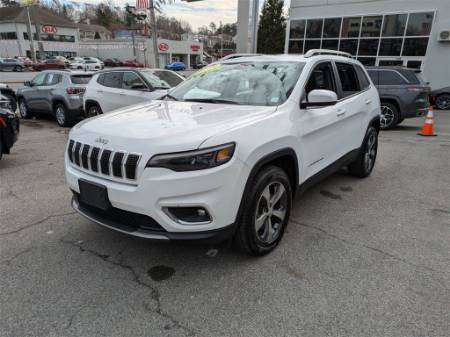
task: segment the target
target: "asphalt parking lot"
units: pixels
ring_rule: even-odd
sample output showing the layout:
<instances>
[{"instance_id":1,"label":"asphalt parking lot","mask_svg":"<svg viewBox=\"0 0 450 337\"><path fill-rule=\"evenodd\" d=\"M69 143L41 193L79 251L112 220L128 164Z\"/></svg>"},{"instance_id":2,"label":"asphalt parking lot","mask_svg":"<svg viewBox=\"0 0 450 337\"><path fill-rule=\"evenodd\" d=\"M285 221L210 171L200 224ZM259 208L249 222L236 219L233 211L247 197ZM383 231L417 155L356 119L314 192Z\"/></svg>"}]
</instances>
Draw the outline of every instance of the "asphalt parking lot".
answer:
<instances>
[{"instance_id":1,"label":"asphalt parking lot","mask_svg":"<svg viewBox=\"0 0 450 337\"><path fill-rule=\"evenodd\" d=\"M4 156L0 166L0 337L53 336L241 336L245 337L302 336L340 336L449 337L450 324L450 112L436 112L437 137L423 138L416 135L423 119L407 120L395 130L381 133L379 156L373 175L365 180L357 180L340 171L297 199L287 232L280 246L270 255L257 259L244 256L224 245L210 246L158 244L126 236L95 225L76 214L69 206L71 195L65 183L63 157L68 130L58 127L54 121L42 119L23 121L20 138L11 155Z\"/></svg>"}]
</instances>

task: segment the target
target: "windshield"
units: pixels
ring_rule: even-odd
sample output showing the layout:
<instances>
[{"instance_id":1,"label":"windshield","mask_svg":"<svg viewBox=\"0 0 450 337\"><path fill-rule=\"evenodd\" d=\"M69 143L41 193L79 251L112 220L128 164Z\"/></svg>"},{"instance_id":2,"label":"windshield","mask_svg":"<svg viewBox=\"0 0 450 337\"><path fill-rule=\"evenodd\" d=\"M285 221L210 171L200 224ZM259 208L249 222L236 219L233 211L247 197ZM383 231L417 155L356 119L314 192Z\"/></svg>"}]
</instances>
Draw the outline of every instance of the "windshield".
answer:
<instances>
[{"instance_id":1,"label":"windshield","mask_svg":"<svg viewBox=\"0 0 450 337\"><path fill-rule=\"evenodd\" d=\"M141 71L141 73L144 77L151 85L155 89L169 89L174 87L181 83L184 80L180 76L168 71Z\"/></svg>"},{"instance_id":2,"label":"windshield","mask_svg":"<svg viewBox=\"0 0 450 337\"><path fill-rule=\"evenodd\" d=\"M285 102L290 95L296 84L305 64L300 62L260 62L250 63L245 63L215 64L206 67L195 73L186 81L170 92L170 98L182 101L193 101L213 103L225 103L258 106L276 106Z\"/></svg>"}]
</instances>

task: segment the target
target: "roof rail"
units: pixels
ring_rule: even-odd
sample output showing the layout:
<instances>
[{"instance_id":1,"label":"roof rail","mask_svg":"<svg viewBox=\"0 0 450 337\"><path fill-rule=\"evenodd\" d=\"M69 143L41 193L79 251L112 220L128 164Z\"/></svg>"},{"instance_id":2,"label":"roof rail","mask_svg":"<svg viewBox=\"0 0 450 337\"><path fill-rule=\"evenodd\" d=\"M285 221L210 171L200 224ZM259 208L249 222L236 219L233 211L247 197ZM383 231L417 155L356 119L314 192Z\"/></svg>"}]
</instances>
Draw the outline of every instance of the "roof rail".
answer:
<instances>
[{"instance_id":1,"label":"roof rail","mask_svg":"<svg viewBox=\"0 0 450 337\"><path fill-rule=\"evenodd\" d=\"M354 59L354 56L349 53L345 52L338 51L325 49L311 49L313 50L309 50L304 56L305 58L309 58L314 56L323 55L332 55L341 56Z\"/></svg>"}]
</instances>

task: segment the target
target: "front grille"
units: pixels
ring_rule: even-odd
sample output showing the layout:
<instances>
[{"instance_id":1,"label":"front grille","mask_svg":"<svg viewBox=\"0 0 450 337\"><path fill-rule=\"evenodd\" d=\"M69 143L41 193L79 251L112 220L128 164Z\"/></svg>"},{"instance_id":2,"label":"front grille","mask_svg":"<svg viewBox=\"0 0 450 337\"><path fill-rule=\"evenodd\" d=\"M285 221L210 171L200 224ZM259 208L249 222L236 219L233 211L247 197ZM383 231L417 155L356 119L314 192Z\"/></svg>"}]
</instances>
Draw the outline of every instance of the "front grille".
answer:
<instances>
[{"instance_id":1,"label":"front grille","mask_svg":"<svg viewBox=\"0 0 450 337\"><path fill-rule=\"evenodd\" d=\"M115 151L108 149L102 149L71 140L69 140L68 151L69 160L75 165L86 170L117 178L132 180L135 180L137 176L137 165L142 155L135 154L131 154L121 151Z\"/></svg>"}]
</instances>

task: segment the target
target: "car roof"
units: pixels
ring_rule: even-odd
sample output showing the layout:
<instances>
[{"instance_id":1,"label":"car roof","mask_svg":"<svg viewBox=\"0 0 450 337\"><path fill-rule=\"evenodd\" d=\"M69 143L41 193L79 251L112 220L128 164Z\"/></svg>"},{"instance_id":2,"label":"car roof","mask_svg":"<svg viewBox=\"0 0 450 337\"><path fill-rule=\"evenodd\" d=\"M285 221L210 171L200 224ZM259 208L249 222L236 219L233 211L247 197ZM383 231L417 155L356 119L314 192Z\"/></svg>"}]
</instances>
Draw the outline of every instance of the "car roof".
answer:
<instances>
[{"instance_id":1,"label":"car roof","mask_svg":"<svg viewBox=\"0 0 450 337\"><path fill-rule=\"evenodd\" d=\"M73 71L68 69L64 70L60 69L57 69L53 70L49 69L41 72L42 73L56 73L72 75L94 75L94 72L77 71Z\"/></svg>"},{"instance_id":2,"label":"car roof","mask_svg":"<svg viewBox=\"0 0 450 337\"><path fill-rule=\"evenodd\" d=\"M231 64L235 63L254 62L275 62L279 61L290 62L303 62L307 63L312 61L321 60L334 60L344 62L349 62L359 64L357 60L353 58L339 55L321 54L309 56L302 54L276 54L274 55L259 55L247 56L236 58L229 59L215 62L216 63Z\"/></svg>"}]
</instances>

